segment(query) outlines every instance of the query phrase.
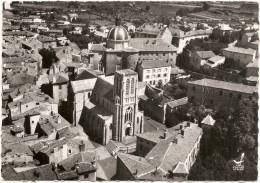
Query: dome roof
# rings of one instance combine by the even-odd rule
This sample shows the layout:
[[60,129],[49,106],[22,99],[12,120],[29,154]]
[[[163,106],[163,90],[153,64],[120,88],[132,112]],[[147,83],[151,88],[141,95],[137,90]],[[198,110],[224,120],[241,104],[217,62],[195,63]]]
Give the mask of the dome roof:
[[128,41],[130,37],[127,30],[122,26],[116,26],[114,27],[109,31],[107,39],[109,40],[118,41]]

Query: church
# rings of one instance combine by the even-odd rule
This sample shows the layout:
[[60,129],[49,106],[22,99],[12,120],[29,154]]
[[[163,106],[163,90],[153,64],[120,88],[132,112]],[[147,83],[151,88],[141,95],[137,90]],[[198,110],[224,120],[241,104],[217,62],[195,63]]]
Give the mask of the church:
[[143,112],[138,110],[138,95],[142,95],[143,90],[142,84],[138,82],[137,65],[144,61],[149,62],[155,62],[162,61],[174,67],[176,58],[176,48],[172,45],[159,38],[131,38],[128,32],[124,27],[120,25],[120,19],[116,17],[116,25],[109,31],[107,39],[106,48],[102,45],[94,45],[101,57],[97,57],[96,63],[92,69],[101,71],[104,73],[94,78],[83,81],[71,81],[73,97],[67,97],[73,107],[72,112],[72,120],[74,126],[81,125],[90,138],[92,140],[104,145],[108,144],[110,140],[117,142],[124,142],[137,134],[143,133],[144,129]]
[[120,142],[124,141],[127,137],[134,136],[137,134],[143,133],[143,112],[138,110],[138,76],[136,72],[130,69],[123,69],[125,70],[116,71],[114,76],[108,76],[106,77],[102,76],[97,78],[92,94],[89,101],[85,103],[79,122],[91,139],[101,144],[105,145],[111,140],[115,141]]

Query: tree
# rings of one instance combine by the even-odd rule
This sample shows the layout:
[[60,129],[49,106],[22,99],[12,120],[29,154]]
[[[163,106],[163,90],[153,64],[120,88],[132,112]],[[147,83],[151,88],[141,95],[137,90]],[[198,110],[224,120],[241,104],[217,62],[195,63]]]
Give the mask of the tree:
[[147,4],[145,10],[148,12],[150,10],[150,6],[148,5]]
[[210,7],[210,6],[207,2],[203,2],[202,8],[204,11],[208,11]]
[[42,67],[45,68],[50,68],[50,66],[54,63],[58,61],[58,59],[54,50],[52,49],[48,49],[44,48],[40,50],[39,49],[39,53],[42,57]]
[[176,15],[179,16],[184,17],[182,16],[187,16],[189,13],[190,12],[189,9],[185,8],[180,8],[180,9],[176,11]]

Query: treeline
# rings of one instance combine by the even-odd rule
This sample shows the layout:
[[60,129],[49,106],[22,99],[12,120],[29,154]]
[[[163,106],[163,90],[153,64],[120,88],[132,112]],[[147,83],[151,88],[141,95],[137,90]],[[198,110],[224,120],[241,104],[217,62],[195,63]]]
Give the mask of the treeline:
[[[252,100],[248,99],[241,100],[237,109],[228,108],[223,106],[215,115],[216,122],[214,127],[205,130],[201,142],[200,151],[198,156],[196,162],[191,169],[189,176],[189,180],[211,180],[220,181],[224,180],[229,181],[238,181],[236,180],[252,181],[257,179],[257,167],[258,157],[257,152],[258,144],[257,140],[258,132],[258,121],[257,110],[258,110],[257,99],[256,98]],[[243,161],[244,168],[240,171],[233,170],[234,160],[239,161],[243,152],[245,155]]]

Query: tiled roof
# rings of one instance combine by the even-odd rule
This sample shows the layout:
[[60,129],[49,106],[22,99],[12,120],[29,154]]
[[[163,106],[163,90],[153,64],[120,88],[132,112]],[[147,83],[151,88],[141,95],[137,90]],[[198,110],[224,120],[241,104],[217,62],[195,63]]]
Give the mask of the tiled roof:
[[87,79],[81,80],[71,81],[71,85],[73,90],[73,93],[76,93],[84,91],[93,90],[95,86],[97,79],[98,78],[90,78],[92,79]]
[[[190,123],[190,127],[184,127],[184,137],[181,136],[183,135],[178,134],[174,137],[169,138],[160,142],[147,154],[146,159],[152,163],[160,166],[157,167],[159,167],[166,172],[170,170],[180,162],[184,163],[189,153],[190,153],[198,139],[198,137],[202,135],[202,129],[196,124]],[[177,143],[173,142],[173,141],[176,137],[177,139]],[[153,157],[155,158],[151,160],[152,156]],[[155,156],[159,156],[158,158]]]
[[27,31],[11,31],[7,32],[3,32],[3,36],[22,36],[31,37],[35,35],[35,33]]
[[42,35],[38,35],[37,38],[40,42],[54,42],[57,40],[54,38]]
[[110,93],[113,92],[113,83],[111,83],[113,78],[104,77],[100,77],[96,80],[96,84],[95,85],[92,93],[93,93],[97,96],[101,97],[106,98],[110,101],[113,101],[113,94],[111,97]]
[[130,69],[122,69],[124,70],[119,70],[115,72],[119,74],[122,75],[136,75],[138,74],[134,71]]
[[21,172],[18,173],[18,176],[22,175],[23,178],[19,181],[24,180],[28,180],[32,181],[41,180],[57,180],[57,176],[55,172],[53,169],[52,165],[48,164],[47,165],[43,165],[39,167],[25,171]]
[[[63,167],[65,171],[69,171],[76,167],[78,163],[87,163],[91,166],[87,166],[89,171],[95,169],[91,163],[91,162],[95,161],[96,157],[94,156],[96,156],[95,152],[91,152],[85,151],[86,152],[81,152],[77,154],[71,156],[64,160],[60,162],[59,161],[59,166]],[[83,171],[81,170],[80,170],[81,172]]]
[[251,94],[255,92],[257,92],[257,88],[255,86],[251,86],[242,84],[228,82],[224,81],[208,79],[202,79],[200,80],[190,81],[187,83],[192,84],[202,86],[214,88],[217,88],[232,91],[236,91],[238,92]]
[[136,32],[146,33],[147,34],[151,34],[158,35],[161,30],[162,25],[161,24],[153,23],[155,24],[146,23],[142,25],[136,29]]
[[212,51],[198,51],[196,52],[199,57],[203,59],[206,59],[216,56]]
[[104,73],[100,71],[96,70],[92,70],[88,69],[90,70],[84,70],[80,73],[77,75],[75,80],[82,80],[86,79],[97,78],[99,76],[104,75]]
[[129,46],[134,48],[140,51],[141,52],[151,52],[149,51],[156,52],[173,52],[177,51],[176,47],[163,41],[162,39],[152,38],[131,38],[129,42]]
[[170,67],[171,65],[171,64],[163,60],[143,60],[142,63],[142,67],[145,69],[157,68],[166,67]]
[[245,67],[250,68],[252,67],[253,68],[258,68],[259,67],[258,60],[257,58],[254,62],[251,62]]
[[179,106],[184,105],[188,103],[188,98],[186,97],[179,99],[168,102],[167,104],[170,108],[174,108]]
[[133,155],[121,153],[120,154],[119,152],[118,157],[123,163],[127,168],[131,174],[137,176],[135,177],[139,177],[143,175],[151,172],[155,170],[155,169],[145,158]]
[[247,49],[239,47],[227,47],[229,48],[224,48],[223,50],[231,52],[239,53],[243,54],[252,55],[253,55],[257,52],[255,50],[248,48],[250,49]]
[[89,49],[94,52],[99,51],[100,52],[101,50],[101,52],[105,51],[105,47],[101,44],[92,44],[91,48]]
[[111,180],[111,178],[115,176],[117,168],[117,163],[115,158],[114,157],[110,157],[102,160],[98,160],[97,163],[97,178],[104,180]]
[[28,145],[26,145],[22,143],[16,143],[14,144],[3,144],[5,148],[12,150],[11,153],[14,154],[25,154],[29,156],[33,156],[33,154]]

